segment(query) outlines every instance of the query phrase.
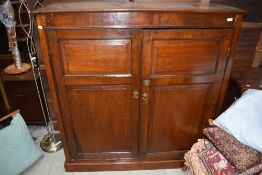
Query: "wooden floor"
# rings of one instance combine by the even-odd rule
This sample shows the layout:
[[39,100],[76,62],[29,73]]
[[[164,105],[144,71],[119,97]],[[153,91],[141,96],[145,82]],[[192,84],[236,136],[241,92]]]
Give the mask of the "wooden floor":
[[[23,171],[22,175],[186,175],[186,173],[182,172],[181,169],[173,169],[151,170],[129,171],[115,171],[93,172],[65,172],[63,164],[65,159],[63,150],[58,151],[60,152],[52,153],[45,153],[44,151],[44,156],[33,165],[24,172]],[[46,132],[46,128],[41,126],[28,126],[32,136],[37,138],[36,142],[39,146],[39,143],[43,136]]]

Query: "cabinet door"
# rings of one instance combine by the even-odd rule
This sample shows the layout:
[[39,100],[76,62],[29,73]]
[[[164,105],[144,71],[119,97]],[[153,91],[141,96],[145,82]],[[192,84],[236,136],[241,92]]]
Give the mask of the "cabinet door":
[[133,97],[133,93],[139,89],[139,56],[141,39],[140,38],[140,32],[135,30],[87,29],[81,30],[48,30],[47,32],[53,72],[57,89],[58,99],[60,103],[60,109],[65,136],[67,143],[63,143],[68,147],[71,159],[102,159],[131,158],[136,156],[138,149],[138,131],[139,99]]
[[163,157],[173,159],[183,159],[183,155],[201,135],[202,130],[208,119],[215,116],[216,108],[218,101],[224,74],[227,62],[227,55],[229,48],[232,35],[232,30],[213,29],[209,30],[203,29],[187,29],[167,30],[145,30],[143,34],[142,86],[143,98],[141,101],[141,143],[140,145],[141,151],[145,157]]

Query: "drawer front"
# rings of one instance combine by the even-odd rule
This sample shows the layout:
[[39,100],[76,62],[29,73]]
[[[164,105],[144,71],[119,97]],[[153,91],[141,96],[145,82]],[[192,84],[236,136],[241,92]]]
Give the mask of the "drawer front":
[[[149,27],[155,27],[153,26],[162,27],[199,27],[203,28],[210,27],[234,27],[236,19],[236,14],[224,14],[202,13],[195,13],[155,12],[109,12],[99,13],[92,12],[88,13],[62,13],[46,15],[44,18],[48,18],[48,22],[46,24],[47,27],[87,27],[91,26],[102,27],[108,26],[106,27],[135,27],[135,28],[144,26]],[[43,18],[40,14],[39,19]]]
[[63,63],[63,67],[65,75],[98,74],[131,74],[131,39],[108,39],[106,40],[100,39],[84,38],[82,39],[77,39],[73,40],[69,39],[64,39],[60,40],[60,48],[62,55],[61,55]]

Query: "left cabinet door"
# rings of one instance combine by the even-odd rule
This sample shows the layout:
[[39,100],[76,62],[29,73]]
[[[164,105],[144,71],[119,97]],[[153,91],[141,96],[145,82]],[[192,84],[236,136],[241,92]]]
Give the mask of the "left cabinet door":
[[132,158],[137,156],[138,148],[138,127],[139,105],[139,99],[136,92],[139,92],[139,69],[141,36],[140,31],[136,30],[104,29],[94,29],[65,30],[51,29],[46,31],[47,41],[49,52],[51,67],[59,103],[59,109],[65,137],[67,142],[64,146],[67,146],[71,160],[88,159],[107,159]]

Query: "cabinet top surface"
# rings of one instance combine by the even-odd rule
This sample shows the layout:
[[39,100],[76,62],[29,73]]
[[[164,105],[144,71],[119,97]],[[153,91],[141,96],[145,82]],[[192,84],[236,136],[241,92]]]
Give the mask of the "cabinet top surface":
[[193,3],[171,2],[83,2],[76,1],[72,2],[51,2],[33,12],[37,14],[44,13],[57,13],[80,12],[156,12],[160,11],[171,12],[198,13],[245,13],[245,11],[237,8],[225,5],[213,3]]

